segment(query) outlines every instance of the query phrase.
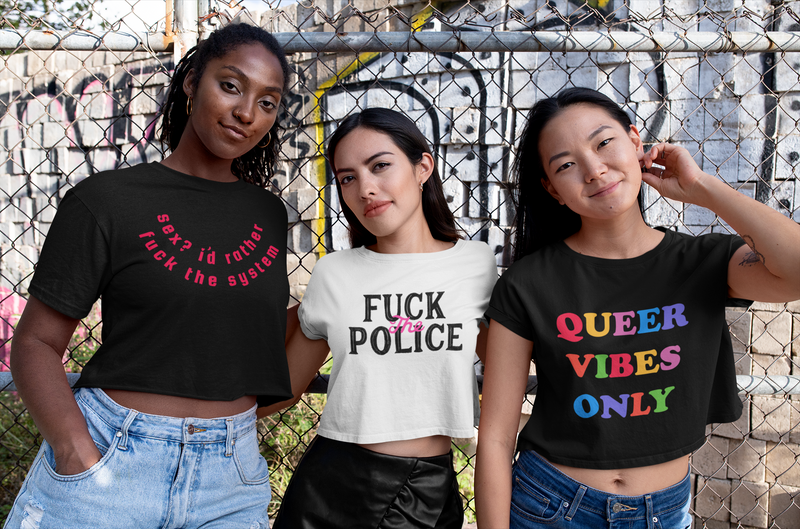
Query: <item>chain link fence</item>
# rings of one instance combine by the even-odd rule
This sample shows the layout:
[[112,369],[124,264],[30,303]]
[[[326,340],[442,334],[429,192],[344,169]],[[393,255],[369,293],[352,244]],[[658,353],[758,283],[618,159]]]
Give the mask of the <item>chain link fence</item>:
[[[466,237],[483,240],[494,249],[500,271],[509,264],[514,209],[506,186],[518,138],[532,103],[572,85],[598,88],[630,112],[648,144],[666,140],[687,147],[703,169],[800,222],[800,183],[795,169],[800,161],[800,2],[755,0],[501,0],[442,2],[367,0],[305,0],[299,3],[137,0],[70,2],[0,0],[0,275],[0,370],[8,372],[8,350],[41,246],[63,193],[86,176],[105,170],[163,158],[164,149],[155,138],[158,111],[177,58],[212,28],[237,20],[260,25],[273,32],[286,47],[295,74],[282,111],[282,159],[271,189],[284,200],[288,211],[289,278],[294,299],[300,300],[316,260],[327,252],[347,247],[346,226],[325,160],[324,144],[339,120],[354,110],[377,106],[396,108],[413,117],[435,148],[448,200]],[[800,302],[785,304],[754,304],[749,310],[728,312],[746,411],[737,423],[709,426],[707,442],[692,458],[695,528],[800,528],[800,385]],[[298,406],[260,422],[263,451],[271,463],[274,513],[292,470],[315,431],[324,403],[325,380],[319,378]],[[8,509],[42,440],[10,385],[0,395],[0,514]],[[711,211],[663,199],[647,192],[647,222],[691,233],[730,231]],[[97,311],[83,321],[64,356],[66,371],[77,374],[100,342],[101,317]],[[456,463],[468,521],[474,520],[472,485],[475,438],[455,441]]]

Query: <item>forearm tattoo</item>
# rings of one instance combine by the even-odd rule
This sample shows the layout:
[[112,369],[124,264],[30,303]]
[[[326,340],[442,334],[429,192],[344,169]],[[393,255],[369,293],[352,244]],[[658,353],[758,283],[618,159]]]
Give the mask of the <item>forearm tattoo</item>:
[[765,264],[765,256],[756,250],[753,238],[748,235],[743,235],[742,237],[751,250],[751,251],[745,254],[742,260],[739,264],[739,266],[751,266],[759,262]]

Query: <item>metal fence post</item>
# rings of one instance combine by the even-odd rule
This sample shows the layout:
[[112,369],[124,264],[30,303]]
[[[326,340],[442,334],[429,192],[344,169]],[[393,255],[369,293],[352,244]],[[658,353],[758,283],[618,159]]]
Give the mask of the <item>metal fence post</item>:
[[173,0],[174,8],[175,35],[174,58],[176,66],[185,53],[190,49],[196,45],[198,40],[199,10],[197,0]]

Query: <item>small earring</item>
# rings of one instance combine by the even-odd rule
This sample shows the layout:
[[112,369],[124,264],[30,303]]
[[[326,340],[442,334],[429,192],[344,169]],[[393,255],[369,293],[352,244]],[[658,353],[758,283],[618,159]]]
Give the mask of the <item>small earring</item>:
[[259,148],[263,149],[267,147],[268,147],[271,142],[271,132],[268,132],[267,139],[266,143],[262,144],[259,143],[258,146]]
[[191,115],[193,106],[191,97],[190,96],[187,100],[186,107],[186,112],[187,116],[190,116]]
[[422,190],[423,190],[423,185],[422,181],[419,185],[419,189]]

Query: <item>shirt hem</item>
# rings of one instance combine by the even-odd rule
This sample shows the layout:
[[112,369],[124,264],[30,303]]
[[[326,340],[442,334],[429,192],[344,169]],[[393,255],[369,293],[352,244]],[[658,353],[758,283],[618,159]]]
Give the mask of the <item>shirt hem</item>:
[[730,423],[734,422],[740,418],[743,412],[743,404],[739,400],[737,409],[727,412],[711,415],[709,415],[706,422],[707,424],[718,423]]
[[212,396],[193,394],[157,389],[110,384],[95,383],[88,381],[81,383],[80,377],[72,389],[87,388],[92,388],[139,392],[160,395],[187,398],[210,401],[230,402],[245,396],[254,396],[257,400],[258,406],[262,407],[289,399],[294,396],[290,393],[256,393],[242,392],[232,396],[210,395]]
[[403,441],[439,435],[447,436],[453,438],[470,438],[474,436],[474,426],[467,429],[449,429],[435,428],[424,430],[398,432],[387,434],[372,434],[367,436],[355,435],[332,431],[321,428],[318,429],[317,434],[323,437],[334,440],[344,442],[360,444],[369,444],[385,442]]
[[577,468],[608,470],[644,467],[669,462],[692,453],[705,443],[705,435],[688,445],[672,451],[664,453],[625,459],[603,460],[595,461],[578,459],[560,456],[549,452],[541,447],[536,446],[532,443],[519,442],[517,449],[518,452],[529,450],[535,451],[550,462]]

